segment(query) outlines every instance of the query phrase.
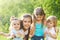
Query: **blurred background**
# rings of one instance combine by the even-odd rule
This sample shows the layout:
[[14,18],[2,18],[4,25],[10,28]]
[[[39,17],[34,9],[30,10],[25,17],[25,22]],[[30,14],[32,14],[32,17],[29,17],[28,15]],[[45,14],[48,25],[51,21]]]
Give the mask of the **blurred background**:
[[[2,31],[8,33],[10,24],[10,17],[12,16],[21,17],[23,14],[28,13],[33,14],[33,12],[34,8],[38,7],[42,7],[43,8],[45,13],[46,13],[46,17],[50,16],[51,15],[55,15],[58,19],[57,27],[59,28],[60,24],[60,0],[0,0],[0,31]],[[9,40],[4,37],[0,36],[0,40]],[[58,40],[59,40],[59,36],[58,35]]]

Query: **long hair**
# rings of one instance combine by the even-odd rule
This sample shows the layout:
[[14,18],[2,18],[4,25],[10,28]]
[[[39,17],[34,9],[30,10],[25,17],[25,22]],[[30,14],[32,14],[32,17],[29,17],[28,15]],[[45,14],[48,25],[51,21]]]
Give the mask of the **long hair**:
[[[23,17],[22,22],[21,20],[22,23],[21,24],[23,29],[24,29],[23,22],[24,17],[25,18],[29,18],[28,17],[31,19],[31,23],[32,23],[32,19],[31,15],[27,14],[26,13]],[[29,26],[28,33],[29,34],[25,35],[24,39],[27,40],[28,40],[30,31],[30,27]]]
[[37,7],[36,9],[35,7],[33,14],[34,12],[33,16],[34,24],[36,21],[36,17],[34,16],[39,16],[37,15],[43,16],[42,22],[44,25],[45,15],[44,11],[41,7]]

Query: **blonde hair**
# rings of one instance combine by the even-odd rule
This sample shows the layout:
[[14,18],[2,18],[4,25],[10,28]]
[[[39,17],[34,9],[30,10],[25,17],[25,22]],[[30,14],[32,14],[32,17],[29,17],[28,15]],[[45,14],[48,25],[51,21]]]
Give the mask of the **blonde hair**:
[[52,22],[54,23],[53,27],[54,27],[56,33],[56,31],[57,21],[57,17],[55,16],[50,16],[47,18],[47,22],[53,21]]
[[49,16],[47,19],[47,23],[49,21],[53,21],[54,25],[55,28],[57,25],[57,17],[55,16]]
[[18,21],[20,22],[20,20],[16,18],[15,18],[11,21],[10,25],[9,30],[10,31],[14,29],[12,26],[12,22],[17,20]]
[[14,17],[16,16],[11,16],[10,18],[10,22],[18,18]]

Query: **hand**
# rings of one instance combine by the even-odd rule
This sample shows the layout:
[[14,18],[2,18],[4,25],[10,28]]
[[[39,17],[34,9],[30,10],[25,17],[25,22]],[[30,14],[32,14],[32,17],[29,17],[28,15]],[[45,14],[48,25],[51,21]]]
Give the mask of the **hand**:
[[16,35],[18,36],[21,36],[21,33],[19,32],[18,31]]
[[15,34],[12,33],[11,36],[13,38],[17,37],[15,35]]
[[3,35],[3,32],[0,32],[0,35]]
[[48,34],[48,31],[46,31],[45,34]]

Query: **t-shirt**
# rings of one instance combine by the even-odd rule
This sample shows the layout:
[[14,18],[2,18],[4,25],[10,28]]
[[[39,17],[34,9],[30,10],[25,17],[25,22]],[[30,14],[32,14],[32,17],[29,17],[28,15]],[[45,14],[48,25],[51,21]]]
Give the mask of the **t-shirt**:
[[34,35],[39,36],[44,36],[44,31],[43,24],[41,23],[35,23],[35,31]]
[[19,30],[25,35],[29,34],[28,33],[28,30],[25,31],[25,33],[23,29]]
[[[54,27],[52,27],[49,31],[47,27],[45,30],[46,31],[47,31],[51,33],[52,35],[55,34],[56,34]],[[53,38],[48,34],[46,34],[46,40],[57,40]]]
[[24,39],[18,36],[20,35],[17,35],[17,32],[21,33],[19,34],[24,34],[21,30],[17,31],[15,29],[11,30],[10,35],[14,34],[16,37],[12,39],[15,40],[22,40]]
[[24,34],[25,35],[24,40],[28,40],[29,35],[28,37],[29,34],[27,29],[25,32],[22,28],[21,30]]

